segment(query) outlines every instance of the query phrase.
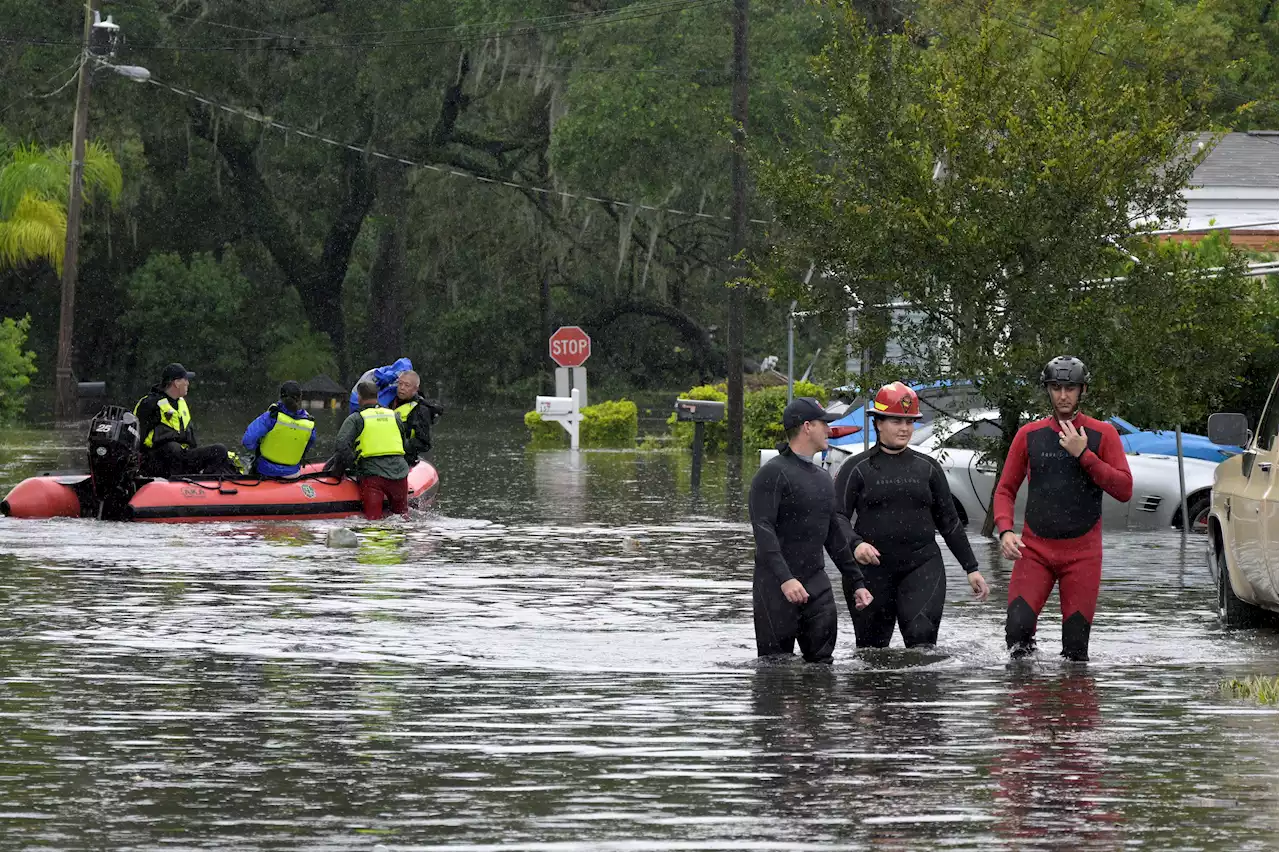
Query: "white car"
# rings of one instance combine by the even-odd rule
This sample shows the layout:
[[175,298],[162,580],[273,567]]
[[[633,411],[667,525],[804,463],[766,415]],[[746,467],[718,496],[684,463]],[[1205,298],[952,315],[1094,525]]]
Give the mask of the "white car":
[[[918,428],[911,439],[914,448],[936,459],[942,466],[962,521],[967,525],[982,526],[994,490],[997,461],[994,457],[983,458],[979,447],[984,439],[1000,438],[998,411],[976,410],[938,418]],[[1177,459],[1171,456],[1128,453],[1127,457],[1134,481],[1133,497],[1126,505],[1104,494],[1102,512],[1103,527],[1109,529],[1142,529],[1161,530],[1181,527],[1181,515]],[[1194,531],[1204,532],[1209,511],[1215,463],[1199,459],[1183,457],[1188,510]],[[823,463],[831,468],[833,476],[842,462],[862,451],[862,444],[830,448]],[[1027,485],[1024,480],[1015,507],[1015,525],[1020,529],[1025,508]]]

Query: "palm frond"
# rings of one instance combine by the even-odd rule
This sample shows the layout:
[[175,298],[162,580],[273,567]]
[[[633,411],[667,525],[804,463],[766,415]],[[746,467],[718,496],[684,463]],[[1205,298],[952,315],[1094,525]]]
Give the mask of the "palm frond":
[[27,194],[33,194],[40,198],[65,200],[69,190],[69,156],[64,163],[52,156],[50,151],[34,146],[18,146],[10,151],[7,161],[0,165],[0,219],[8,219],[12,217],[17,206]]
[[[118,199],[123,189],[123,179],[121,167],[106,146],[95,140],[90,140],[86,145],[82,184],[83,198],[86,203],[91,203],[94,197],[101,194],[113,205]],[[49,151],[50,156],[57,162],[67,177],[66,186],[61,193],[65,200],[69,186],[69,174],[71,159],[71,147],[69,143]]]
[[[15,207],[27,193],[33,193],[40,198],[59,201],[65,206],[70,187],[70,168],[72,152],[70,143],[51,149],[43,149],[36,146],[22,146],[12,149],[7,162],[0,166],[0,219],[7,219],[13,216]],[[108,148],[100,142],[91,140],[86,145],[82,182],[82,197],[87,204],[102,195],[112,205],[118,200],[123,188],[122,170]]]
[[60,274],[65,243],[67,223],[65,211],[58,202],[39,198],[33,193],[28,193],[16,205],[13,216],[0,222],[0,267],[9,268],[42,259],[48,261]]

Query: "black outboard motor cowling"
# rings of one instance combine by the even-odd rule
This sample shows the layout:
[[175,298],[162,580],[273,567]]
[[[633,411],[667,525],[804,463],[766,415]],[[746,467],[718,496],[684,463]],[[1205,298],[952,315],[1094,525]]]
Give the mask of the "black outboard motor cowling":
[[139,452],[138,448],[139,430],[137,418],[128,410],[119,406],[107,406],[91,420],[89,435],[89,465],[95,498],[98,502],[97,517],[107,520],[125,520],[131,517],[129,502],[136,490],[139,464]]

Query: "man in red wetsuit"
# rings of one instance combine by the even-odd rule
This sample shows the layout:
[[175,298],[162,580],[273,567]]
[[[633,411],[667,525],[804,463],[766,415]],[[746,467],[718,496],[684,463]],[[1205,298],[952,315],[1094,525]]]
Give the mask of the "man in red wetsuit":
[[[1006,626],[1006,644],[1016,658],[1034,652],[1038,615],[1057,581],[1063,620],[1062,656],[1085,662],[1101,577],[1101,510],[1104,491],[1123,503],[1132,497],[1132,478],[1118,434],[1112,425],[1083,415],[1078,408],[1091,377],[1081,359],[1062,355],[1047,363],[1040,377],[1052,403],[1053,415],[1024,425],[1014,439],[994,496],[994,514],[1004,557],[1015,561],[1009,587]],[[1023,534],[1013,531],[1014,504],[1021,483],[1030,476]]]

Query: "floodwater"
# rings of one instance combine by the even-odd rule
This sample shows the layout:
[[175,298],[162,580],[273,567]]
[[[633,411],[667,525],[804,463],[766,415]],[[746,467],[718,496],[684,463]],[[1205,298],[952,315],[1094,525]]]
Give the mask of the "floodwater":
[[[135,525],[73,520],[0,522],[0,849],[614,850],[1041,849],[1275,850],[1277,843],[1277,711],[1220,695],[1222,679],[1277,671],[1276,632],[1222,632],[1199,540],[1182,550],[1178,534],[1110,534],[1090,664],[1072,666],[1057,659],[1056,595],[1041,629],[1042,659],[1012,666],[1003,655],[1003,598],[1009,569],[990,544],[971,534],[995,594],[985,605],[970,601],[955,563],[939,649],[856,653],[846,616],[834,667],[756,663],[750,611],[751,546],[742,493],[713,459],[693,495],[685,453],[524,452],[518,416],[454,412],[442,419],[437,438],[442,485],[436,510],[408,521]],[[0,493],[35,471],[81,463],[81,433],[41,430],[0,435]],[[325,532],[339,523],[357,530],[358,550],[326,549]],[[234,438],[230,424],[204,430],[209,440]]]

